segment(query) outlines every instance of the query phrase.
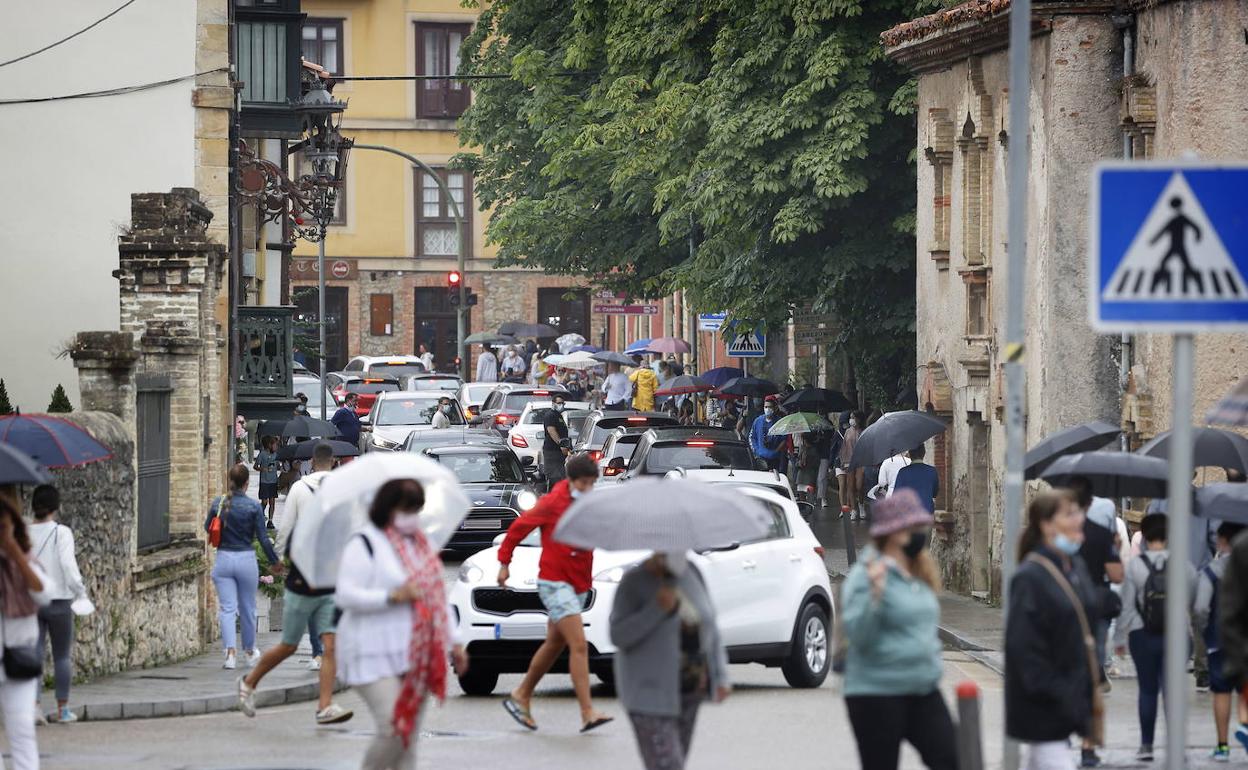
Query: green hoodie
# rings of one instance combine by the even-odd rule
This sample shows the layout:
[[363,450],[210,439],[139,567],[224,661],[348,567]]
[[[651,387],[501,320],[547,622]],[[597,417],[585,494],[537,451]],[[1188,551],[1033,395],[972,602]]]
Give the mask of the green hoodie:
[[848,643],[844,687],[845,696],[874,696],[925,695],[937,689],[942,672],[941,645],[938,635],[939,604],[933,591],[922,581],[905,575],[895,566],[890,566],[883,592],[877,600],[872,595],[866,566],[881,556],[873,549],[868,547],[850,573],[842,589],[842,622]]

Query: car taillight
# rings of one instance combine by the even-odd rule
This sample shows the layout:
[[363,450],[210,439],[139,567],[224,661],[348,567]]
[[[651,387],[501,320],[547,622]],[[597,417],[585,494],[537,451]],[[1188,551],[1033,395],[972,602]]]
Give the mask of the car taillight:
[[692,440],[686,442],[686,446],[697,447],[710,447],[715,446],[715,441],[710,441]]
[[495,423],[499,425],[503,425],[507,424],[511,422],[513,418],[511,416],[504,414],[497,414],[495,417]]
[[516,447],[521,448],[528,448],[528,442],[520,433],[513,433],[510,437],[511,444]]
[[587,453],[591,459],[596,462],[600,460],[603,456],[603,452],[596,450],[592,450]]
[[545,396],[549,395],[549,391],[543,390],[539,390],[537,391],[533,391],[533,395],[544,396]]
[[646,423],[648,420],[648,418],[642,417],[626,417],[627,422],[636,423]]
[[821,546],[815,546],[813,550],[814,550],[816,554],[822,558],[825,554],[825,549]]
[[622,474],[625,470],[621,468],[617,468],[607,467],[603,469],[603,476],[608,477],[613,477]]

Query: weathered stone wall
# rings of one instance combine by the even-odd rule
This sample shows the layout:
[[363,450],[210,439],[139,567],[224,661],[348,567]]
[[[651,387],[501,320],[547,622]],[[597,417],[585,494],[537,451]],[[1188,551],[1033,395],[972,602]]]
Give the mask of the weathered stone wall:
[[136,557],[134,536],[136,509],[135,445],[131,429],[115,414],[86,411],[67,416],[113,450],[111,460],[53,471],[63,499],[60,520],[74,531],[78,560],[89,593],[98,608],[94,614],[77,620],[74,658],[76,677],[89,678],[137,667],[147,667],[192,656],[202,650],[203,632],[204,549],[198,541],[164,550],[159,556]]

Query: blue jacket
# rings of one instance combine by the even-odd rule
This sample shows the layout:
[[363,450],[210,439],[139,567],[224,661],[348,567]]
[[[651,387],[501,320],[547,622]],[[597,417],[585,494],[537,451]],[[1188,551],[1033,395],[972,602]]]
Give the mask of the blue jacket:
[[331,422],[337,427],[340,433],[340,439],[353,445],[358,445],[361,425],[359,418],[352,408],[344,406],[338,409],[331,418]]
[[[229,505],[224,515],[221,538],[218,551],[253,551],[253,541],[258,540],[262,547],[270,564],[276,564],[279,560],[267,534],[265,517],[259,502],[241,493],[234,492],[229,497]],[[223,496],[215,499],[210,507],[205,523],[206,532],[218,510],[227,497]]]
[[774,459],[782,456],[783,452],[780,448],[773,448],[772,444],[777,446],[783,441],[782,437],[770,437],[767,433],[774,421],[769,422],[766,414],[762,414],[755,419],[750,430],[750,445],[756,457],[767,459]]

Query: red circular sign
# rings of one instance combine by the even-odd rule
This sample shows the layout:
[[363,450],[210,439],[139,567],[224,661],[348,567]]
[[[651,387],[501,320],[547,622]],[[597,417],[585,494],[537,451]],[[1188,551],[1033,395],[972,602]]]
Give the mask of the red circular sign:
[[330,270],[332,276],[341,279],[346,278],[350,273],[350,263],[343,260],[339,260],[332,263]]

